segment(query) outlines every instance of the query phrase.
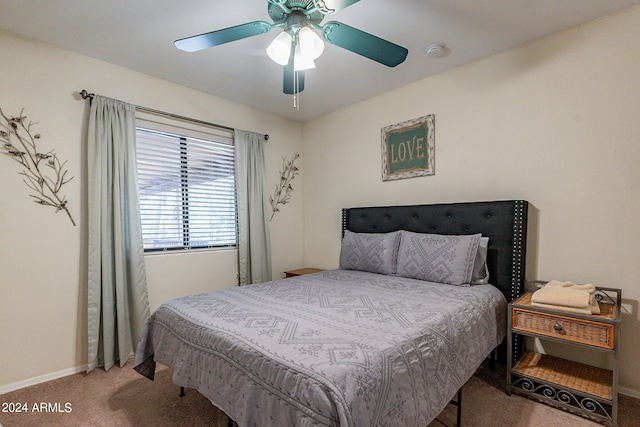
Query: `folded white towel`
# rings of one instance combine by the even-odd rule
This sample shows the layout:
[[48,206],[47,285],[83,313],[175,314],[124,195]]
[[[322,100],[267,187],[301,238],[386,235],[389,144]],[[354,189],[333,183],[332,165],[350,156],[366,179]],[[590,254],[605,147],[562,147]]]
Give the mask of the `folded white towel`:
[[600,314],[600,310],[599,305],[595,298],[595,292],[596,288],[594,284],[578,285],[572,282],[562,282],[555,280],[549,282],[542,288],[532,294],[532,305],[582,314]]
[[585,309],[590,309],[592,295],[588,292],[573,289],[569,287],[564,287],[546,286],[533,293],[532,298],[532,302],[546,304]]
[[544,308],[572,313],[580,314],[589,315],[593,314],[591,308],[580,308],[563,306],[559,305],[545,304],[533,302],[532,301],[531,305],[537,307]]
[[557,280],[552,280],[545,284],[545,286],[552,287],[559,287],[561,288],[574,286],[576,284],[574,283],[569,281],[567,282],[561,282]]
[[577,285],[577,284],[570,287],[568,288],[571,289],[585,291],[590,293],[594,293],[596,289],[595,285],[591,284]]
[[561,282],[556,280],[552,280],[545,285],[545,287],[564,288],[568,288],[585,291],[590,293],[594,293],[596,289],[595,285],[591,284],[579,285],[569,281],[567,282]]

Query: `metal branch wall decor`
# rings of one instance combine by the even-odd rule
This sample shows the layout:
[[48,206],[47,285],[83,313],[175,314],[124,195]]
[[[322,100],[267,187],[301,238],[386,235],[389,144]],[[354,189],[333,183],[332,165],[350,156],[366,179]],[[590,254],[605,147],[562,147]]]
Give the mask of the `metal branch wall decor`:
[[270,220],[272,219],[276,212],[279,212],[278,205],[283,205],[288,203],[292,197],[293,189],[291,183],[295,177],[295,176],[299,174],[299,168],[295,166],[295,162],[299,157],[299,153],[294,153],[290,160],[283,156],[283,162],[282,169],[280,173],[280,180],[278,184],[276,184],[275,190],[273,196],[269,196],[269,201],[272,208],[272,214]]
[[41,136],[40,134],[32,134],[32,126],[37,123],[26,122],[27,117],[23,115],[24,108],[18,117],[8,116],[0,109],[0,141],[2,145],[1,152],[21,165],[23,169],[18,173],[23,176],[23,181],[32,192],[31,196],[39,205],[55,207],[55,212],[65,211],[74,226],[75,222],[67,207],[67,198],[59,193],[62,186],[72,180],[74,177],[67,177],[68,172],[65,166],[66,162],[61,162],[53,150],[41,152],[36,145]]

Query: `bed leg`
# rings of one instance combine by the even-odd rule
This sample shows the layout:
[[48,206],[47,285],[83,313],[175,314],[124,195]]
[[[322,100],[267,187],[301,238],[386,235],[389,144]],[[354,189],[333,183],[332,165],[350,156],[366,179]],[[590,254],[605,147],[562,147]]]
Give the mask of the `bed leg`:
[[457,416],[456,427],[461,427],[461,421],[462,401],[462,389],[461,387],[458,391],[457,402]]
[[451,400],[450,403],[451,404],[457,407],[457,414],[456,427],[461,427],[461,422],[462,402],[462,388],[460,388],[457,393],[457,401]]
[[496,364],[497,355],[498,347],[497,347],[491,352],[490,363],[490,370],[493,371],[495,370]]
[[185,391],[184,387],[181,386],[180,388],[180,392],[179,396],[182,397],[186,396],[185,395]]

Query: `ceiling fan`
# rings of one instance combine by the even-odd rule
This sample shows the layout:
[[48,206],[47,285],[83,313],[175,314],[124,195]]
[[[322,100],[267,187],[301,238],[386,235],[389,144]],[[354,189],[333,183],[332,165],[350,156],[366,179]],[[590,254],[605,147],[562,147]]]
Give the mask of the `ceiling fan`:
[[268,13],[273,22],[256,21],[177,40],[175,42],[176,47],[185,51],[192,52],[269,32],[275,27],[283,30],[267,48],[267,53],[272,60],[284,66],[283,93],[296,95],[304,89],[304,70],[315,67],[314,61],[323,53],[325,41],[390,67],[394,67],[402,63],[406,58],[408,49],[373,35],[336,21],[320,24],[324,17],[358,2],[360,0],[268,0]]

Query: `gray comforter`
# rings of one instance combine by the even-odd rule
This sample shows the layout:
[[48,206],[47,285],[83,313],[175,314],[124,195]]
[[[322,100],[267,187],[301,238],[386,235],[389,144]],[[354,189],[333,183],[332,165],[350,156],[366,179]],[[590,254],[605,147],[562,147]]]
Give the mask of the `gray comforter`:
[[179,298],[165,303],[148,320],[136,352],[135,369],[152,380],[156,361],[172,367],[174,382],[180,386],[195,388],[242,426],[424,426],[437,416],[490,352],[505,336],[506,302],[501,292],[492,286],[459,287],[355,271],[333,270],[310,275]]

